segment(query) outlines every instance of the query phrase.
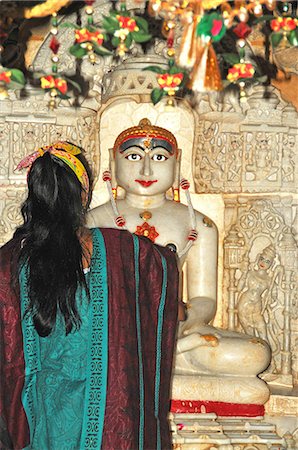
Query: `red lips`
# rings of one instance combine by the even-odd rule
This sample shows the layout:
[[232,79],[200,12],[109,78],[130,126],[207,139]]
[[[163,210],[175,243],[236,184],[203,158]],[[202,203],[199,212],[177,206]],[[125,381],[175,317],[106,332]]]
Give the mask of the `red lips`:
[[134,180],[143,186],[144,187],[148,187],[152,185],[154,183],[158,181],[156,180],[151,180],[147,181],[143,180]]

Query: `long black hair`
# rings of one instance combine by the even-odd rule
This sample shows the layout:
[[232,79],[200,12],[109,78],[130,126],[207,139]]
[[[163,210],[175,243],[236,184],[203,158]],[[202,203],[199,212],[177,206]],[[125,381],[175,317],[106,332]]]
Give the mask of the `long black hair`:
[[[78,232],[84,223],[86,209],[91,201],[89,197],[86,207],[82,206],[82,190],[80,182],[73,172],[63,161],[48,152],[35,160],[28,175],[28,196],[22,206],[21,210],[24,222],[16,231],[14,237],[21,239],[21,249],[19,259],[19,270],[25,262],[28,268],[28,284],[29,304],[27,313],[32,314],[35,327],[40,336],[46,336],[50,334],[56,322],[57,312],[61,313],[64,319],[66,334],[80,327],[80,318],[77,307],[75,295],[78,288],[87,289],[83,270],[82,259],[84,250],[78,236]],[[86,168],[91,182],[91,173],[85,158],[80,154],[76,156]]]

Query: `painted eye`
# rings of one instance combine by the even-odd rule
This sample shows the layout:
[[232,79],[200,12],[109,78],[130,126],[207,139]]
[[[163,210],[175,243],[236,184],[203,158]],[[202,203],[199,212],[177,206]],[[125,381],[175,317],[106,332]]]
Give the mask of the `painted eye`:
[[152,160],[155,161],[162,162],[167,160],[168,158],[165,156],[161,154],[156,154],[152,156]]
[[130,161],[137,161],[141,160],[141,156],[137,154],[131,154],[127,156],[126,155],[126,159],[128,159]]

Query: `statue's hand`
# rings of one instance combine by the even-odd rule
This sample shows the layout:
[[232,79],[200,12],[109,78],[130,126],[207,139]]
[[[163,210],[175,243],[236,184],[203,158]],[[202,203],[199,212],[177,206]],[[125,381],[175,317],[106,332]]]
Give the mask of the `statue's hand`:
[[219,339],[213,334],[209,334],[192,333],[192,334],[187,336],[181,337],[178,339],[177,346],[177,354],[190,351],[196,348],[201,347],[215,347],[219,345]]

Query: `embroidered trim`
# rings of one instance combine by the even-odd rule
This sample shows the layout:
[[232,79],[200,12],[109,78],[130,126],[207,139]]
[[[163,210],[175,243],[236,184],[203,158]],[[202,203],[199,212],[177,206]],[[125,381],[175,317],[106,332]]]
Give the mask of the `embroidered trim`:
[[21,313],[22,315],[22,329],[24,345],[25,375],[24,380],[24,384],[22,392],[22,403],[27,417],[30,434],[30,442],[32,442],[34,429],[35,429],[36,419],[34,413],[34,404],[36,404],[36,372],[41,369],[40,360],[40,354],[39,339],[34,326],[32,315],[28,313],[26,313],[29,305],[28,286],[28,268],[27,264],[24,264],[21,269],[19,278],[20,288]]
[[101,445],[103,432],[106,401],[108,362],[108,287],[107,274],[106,253],[104,239],[102,233],[97,229],[92,230],[93,238],[93,251],[91,264],[90,283],[90,295],[91,299],[90,310],[90,324],[88,341],[87,370],[86,384],[85,405],[81,443],[80,449],[100,449]]
[[157,335],[156,346],[156,362],[155,389],[154,408],[154,412],[157,423],[157,450],[161,450],[161,434],[160,430],[159,407],[160,381],[161,373],[161,366],[162,344],[162,336],[164,315],[164,311],[166,298],[167,286],[167,265],[166,260],[159,251],[161,259],[163,271],[163,276],[161,296],[158,311]]
[[139,445],[138,449],[143,450],[144,444],[144,377],[143,370],[142,353],[141,330],[140,310],[139,303],[139,242],[138,238],[134,234],[133,236],[134,251],[135,273],[135,282],[136,296],[135,300],[136,304],[136,317],[137,339],[138,356],[139,370],[139,385],[140,405],[139,428]]
[[[91,263],[90,283],[89,287],[91,300],[89,311],[90,329],[89,327],[86,383],[85,406],[83,418],[80,450],[100,449],[102,440],[106,400],[108,363],[108,288],[106,255],[104,239],[99,229],[93,229],[93,253]],[[36,394],[36,372],[41,370],[40,357],[39,337],[34,326],[31,314],[24,315],[29,304],[28,291],[28,271],[26,265],[21,268],[20,279],[20,289],[21,309],[23,318],[22,327],[24,346],[25,372],[25,382],[22,394],[22,402],[26,413],[30,431],[30,442],[32,442],[36,419],[34,413],[34,407],[37,403]]]

